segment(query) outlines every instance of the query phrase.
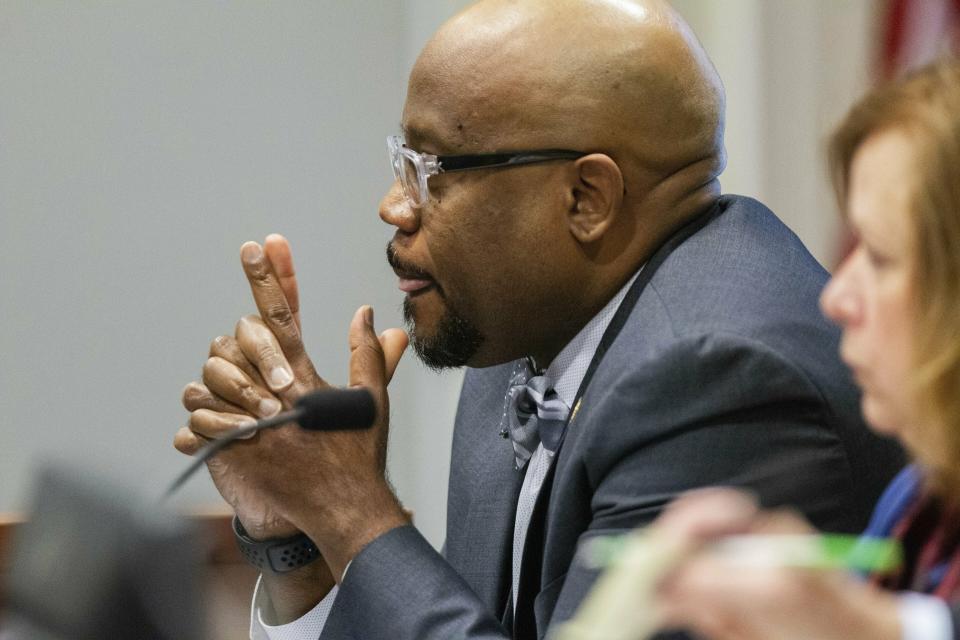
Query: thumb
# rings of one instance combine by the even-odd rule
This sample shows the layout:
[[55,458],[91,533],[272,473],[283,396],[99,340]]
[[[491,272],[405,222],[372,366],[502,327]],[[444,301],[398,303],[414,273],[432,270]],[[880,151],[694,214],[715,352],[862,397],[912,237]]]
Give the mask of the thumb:
[[374,316],[372,307],[364,305],[356,311],[350,324],[349,333],[349,347],[351,352],[349,368],[349,383],[350,387],[363,386],[375,390],[385,388],[388,380],[386,362],[383,347],[375,332],[373,324]]
[[380,334],[379,341],[385,357],[385,383],[389,384],[402,357],[409,343],[409,338],[406,332],[401,329],[395,328],[391,328],[386,330]]

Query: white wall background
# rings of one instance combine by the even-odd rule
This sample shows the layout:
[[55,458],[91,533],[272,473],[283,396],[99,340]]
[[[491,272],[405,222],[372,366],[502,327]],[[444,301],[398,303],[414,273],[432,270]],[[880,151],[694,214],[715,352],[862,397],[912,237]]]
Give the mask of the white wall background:
[[[292,239],[301,280],[305,337],[319,369],[343,383],[346,369],[345,326],[357,305],[374,304],[379,328],[398,324],[400,296],[382,253],[391,231],[376,218],[377,202],[390,181],[383,140],[398,124],[407,72],[423,42],[465,0],[326,0],[278,3],[173,0],[157,3],[4,0],[0,8],[0,417],[0,512],[25,508],[32,469],[40,459],[82,459],[157,493],[186,462],[169,444],[185,415],[178,402],[181,386],[198,375],[210,338],[231,331],[236,318],[253,310],[238,261],[239,244],[279,230]],[[781,214],[823,261],[833,254],[834,212],[821,168],[823,134],[866,83],[873,2],[861,0],[676,0],[714,58],[728,89],[728,169],[723,179],[725,190],[759,196]],[[461,375],[433,375],[408,356],[395,377],[390,476],[431,542],[442,543],[450,429]],[[194,507],[218,502],[212,484],[202,475],[184,488],[179,504]]]

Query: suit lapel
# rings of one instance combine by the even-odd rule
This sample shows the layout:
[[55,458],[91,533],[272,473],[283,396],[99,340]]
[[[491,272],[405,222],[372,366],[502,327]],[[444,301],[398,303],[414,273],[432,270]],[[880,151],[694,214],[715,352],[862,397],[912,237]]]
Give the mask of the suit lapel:
[[[495,431],[488,431],[489,440],[507,442],[507,452],[502,446],[492,447],[484,455],[482,460],[486,465],[478,478],[478,485],[466,524],[467,556],[466,563],[478,578],[476,588],[479,596],[486,602],[491,603],[499,614],[503,613],[509,599],[512,570],[512,554],[503,551],[512,549],[516,507],[524,476],[514,468],[513,450],[509,440],[502,440]],[[492,567],[491,558],[498,558],[498,563]],[[488,553],[481,550],[485,547],[492,547]],[[499,464],[504,459],[507,464]]]
[[524,476],[514,468],[514,454],[511,441],[500,436],[499,428],[511,366],[470,371],[464,385],[453,448],[455,455],[451,462],[451,479],[448,506],[448,535],[447,558],[485,603],[499,615],[503,613],[510,590],[512,567],[512,540],[517,501]]

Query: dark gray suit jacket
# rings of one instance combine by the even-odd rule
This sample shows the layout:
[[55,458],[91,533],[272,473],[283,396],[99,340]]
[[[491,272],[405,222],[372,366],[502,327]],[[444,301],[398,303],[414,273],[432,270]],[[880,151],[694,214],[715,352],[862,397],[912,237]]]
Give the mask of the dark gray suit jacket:
[[860,420],[858,395],[837,355],[838,333],[820,314],[816,300],[828,276],[797,239],[766,207],[748,198],[724,196],[710,212],[675,235],[647,263],[606,334],[582,389],[581,406],[569,425],[534,514],[525,550],[515,616],[508,608],[514,514],[522,477],[513,467],[512,445],[497,434],[511,364],[467,372],[459,406],[452,451],[445,553],[442,557],[411,527],[397,528],[371,543],[353,560],[321,638],[413,640],[463,638],[543,638],[549,626],[572,616],[596,576],[572,561],[578,545],[591,536],[624,531],[650,522],[680,492],[708,485],[734,485],[753,489],[765,504],[796,504],[820,529],[858,533],[866,522],[876,497],[903,461],[898,446],[871,436]]

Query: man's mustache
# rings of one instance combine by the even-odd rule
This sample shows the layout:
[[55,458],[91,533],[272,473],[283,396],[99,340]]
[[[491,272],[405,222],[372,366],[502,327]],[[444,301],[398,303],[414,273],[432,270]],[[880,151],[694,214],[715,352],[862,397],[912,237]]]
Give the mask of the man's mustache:
[[392,242],[389,242],[386,247],[387,261],[394,270],[399,272],[412,279],[433,280],[433,277],[425,271],[400,258]]

